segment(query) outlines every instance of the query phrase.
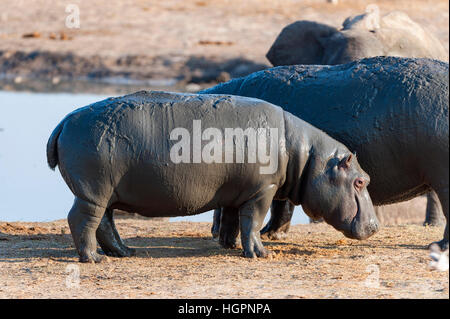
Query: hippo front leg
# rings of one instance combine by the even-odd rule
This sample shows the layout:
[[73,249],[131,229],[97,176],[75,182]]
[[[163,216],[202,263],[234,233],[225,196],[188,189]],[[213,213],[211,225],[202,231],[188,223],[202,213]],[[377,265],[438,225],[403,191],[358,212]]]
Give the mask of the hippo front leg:
[[266,237],[274,240],[282,238],[282,233],[287,233],[290,227],[290,222],[292,218],[295,206],[288,201],[273,200],[271,207],[271,217],[269,221],[265,227],[261,231],[261,236]]
[[126,246],[120,237],[114,223],[113,213],[113,209],[107,209],[96,232],[96,237],[99,244],[103,251],[107,256],[118,257],[129,257],[135,255],[135,249],[130,248]]
[[241,236],[241,240],[244,256],[249,258],[262,257],[266,257],[269,255],[269,251],[263,247],[260,235],[260,231],[263,222],[276,191],[276,185],[271,185],[263,191],[259,193],[253,198],[240,207],[239,212],[239,217]]
[[72,236],[77,250],[80,257],[80,262],[91,262],[100,263],[108,258],[97,253],[97,248],[96,231],[105,212],[105,208],[93,204],[76,197],[68,216],[68,221]]

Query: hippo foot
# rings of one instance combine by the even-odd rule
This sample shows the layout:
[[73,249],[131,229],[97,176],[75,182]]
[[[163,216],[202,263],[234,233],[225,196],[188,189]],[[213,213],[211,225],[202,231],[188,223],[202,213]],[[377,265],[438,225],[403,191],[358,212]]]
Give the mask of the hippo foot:
[[237,238],[234,236],[228,236],[225,234],[221,234],[223,235],[219,237],[219,243],[223,248],[228,249],[235,249],[237,246]]
[[113,250],[111,249],[103,248],[102,246],[102,249],[105,254],[106,255],[112,257],[131,257],[136,255],[136,249],[127,247],[128,246],[124,246]]
[[261,232],[261,238],[265,239],[274,240],[278,240],[287,236],[288,235],[284,232],[278,231],[268,231],[264,232]]
[[261,238],[272,240],[278,240],[287,236],[287,232],[289,231],[290,226],[290,222],[286,223],[280,227],[276,228],[271,225],[273,224],[267,224],[260,232]]
[[245,251],[244,249],[243,256],[243,257],[250,258],[258,258],[256,257],[263,258],[267,258],[272,255],[272,252],[264,248],[260,249],[256,249],[253,251]]
[[218,231],[216,232],[212,232],[212,239],[215,241],[217,241],[219,237],[219,232]]
[[100,263],[107,262],[109,261],[108,257],[104,256],[101,255],[96,252],[87,252],[89,253],[84,253],[80,255],[79,261],[83,263]]

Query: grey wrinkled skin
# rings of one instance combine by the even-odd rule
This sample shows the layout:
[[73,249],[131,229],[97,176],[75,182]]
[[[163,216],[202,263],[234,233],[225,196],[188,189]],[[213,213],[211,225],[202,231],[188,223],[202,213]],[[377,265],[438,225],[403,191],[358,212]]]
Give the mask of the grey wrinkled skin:
[[[68,222],[81,262],[100,262],[106,258],[96,252],[97,241],[107,256],[133,256],[134,250],[125,246],[114,225],[112,210],[117,209],[150,217],[167,217],[197,214],[223,206],[220,245],[229,248],[236,247],[236,238],[240,232],[245,257],[266,257],[269,252],[263,246],[259,234],[264,218],[273,199],[288,200],[297,205],[302,204],[311,216],[320,216],[340,231],[352,238],[366,238],[378,230],[378,222],[366,187],[370,178],[360,167],[354,155],[343,145],[316,128],[271,104],[257,99],[219,95],[184,94],[144,91],[116,98],[110,98],[79,109],[66,116],[50,136],[47,147],[47,160],[51,168],[58,166],[62,176],[75,196],[74,204],[68,215]],[[212,127],[224,132],[225,128],[278,128],[277,144],[280,151],[271,154],[271,160],[278,160],[278,166],[274,174],[260,174],[260,163],[224,163],[226,149],[222,152],[222,163],[173,163],[170,154],[171,147],[179,140],[170,140],[170,134],[174,128],[185,128],[192,136],[193,120],[200,120],[203,129]],[[247,142],[242,147],[248,152]],[[203,141],[203,146],[210,141]]]
[[[336,66],[313,66],[303,65],[278,67],[262,71],[216,86],[200,93],[232,94],[259,98],[279,106],[324,131],[356,153],[363,169],[368,172],[372,180],[369,189],[374,205],[383,205],[407,200],[425,193],[434,190],[439,198],[447,222],[443,238],[439,243],[442,249],[448,247],[449,132],[448,113],[448,63],[427,59],[420,59],[389,57],[375,57]],[[287,219],[282,214],[293,214],[287,210],[281,210],[281,216],[271,218]],[[269,226],[271,232],[278,230]]]

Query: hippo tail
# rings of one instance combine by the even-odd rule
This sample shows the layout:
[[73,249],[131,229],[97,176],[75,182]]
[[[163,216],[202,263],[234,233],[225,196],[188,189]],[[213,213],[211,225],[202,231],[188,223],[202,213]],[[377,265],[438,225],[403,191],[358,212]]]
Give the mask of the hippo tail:
[[62,130],[67,119],[67,117],[61,121],[53,131],[47,143],[47,161],[49,166],[53,171],[57,165],[59,161],[58,157],[57,146],[58,138]]

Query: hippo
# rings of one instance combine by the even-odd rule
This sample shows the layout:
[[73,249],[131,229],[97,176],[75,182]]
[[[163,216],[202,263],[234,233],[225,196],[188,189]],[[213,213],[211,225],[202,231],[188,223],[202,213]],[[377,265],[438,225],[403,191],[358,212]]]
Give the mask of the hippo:
[[113,210],[118,209],[150,217],[168,217],[198,214],[223,206],[222,219],[228,227],[223,227],[223,246],[234,246],[240,231],[244,257],[266,257],[270,253],[263,246],[259,234],[264,218],[273,199],[288,200],[295,205],[301,205],[313,216],[319,216],[350,238],[364,239],[375,233],[379,226],[367,188],[371,178],[359,166],[356,155],[318,129],[276,106],[257,99],[224,95],[208,95],[142,91],[137,93],[104,100],[78,109],[66,116],[51,134],[47,146],[47,158],[50,168],[58,167],[63,178],[76,198],[68,216],[68,223],[81,262],[102,262],[106,257],[96,252],[97,241],[106,255],[122,257],[131,255],[135,252],[123,243],[114,225]]
[[[369,5],[365,13],[346,18],[340,30],[328,25],[311,21],[297,21],[285,27],[278,36],[265,56],[275,66],[303,64],[325,64],[329,65],[342,64],[363,58],[379,56],[424,57],[448,62],[448,53],[437,38],[431,33],[415,22],[406,13],[399,11],[393,11],[381,16],[377,6]],[[426,194],[427,202],[424,225],[434,225],[439,226],[445,222],[439,200],[435,191]]]
[[389,56],[425,58],[435,59],[448,62],[448,53],[438,39],[431,33],[415,22],[406,13],[399,11],[394,11],[380,17],[379,11],[371,7],[366,13],[346,18],[340,30],[332,26],[318,22],[303,20],[297,21],[285,27],[278,36],[265,56],[275,66],[306,64],[324,64],[331,65],[342,64],[368,57]]
[[[246,77],[235,79],[200,92],[206,94],[232,94],[258,98],[280,106],[287,111],[322,130],[358,154],[361,167],[372,177],[369,189],[374,206],[383,205],[407,200],[433,190],[437,193],[447,222],[443,238],[438,244],[444,251],[448,246],[449,154],[448,90],[449,72],[448,63],[424,58],[374,57],[334,66],[318,65],[281,66],[254,73]],[[262,233],[272,235],[288,229],[294,206],[285,201],[274,201],[272,208],[272,217]],[[220,225],[220,212],[216,210],[212,232],[216,233]]]

